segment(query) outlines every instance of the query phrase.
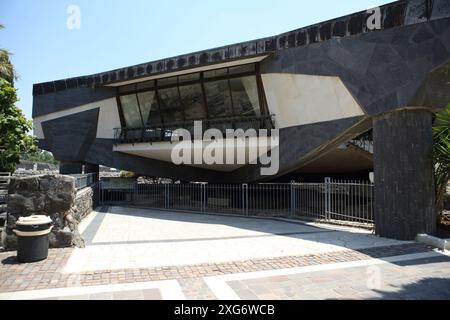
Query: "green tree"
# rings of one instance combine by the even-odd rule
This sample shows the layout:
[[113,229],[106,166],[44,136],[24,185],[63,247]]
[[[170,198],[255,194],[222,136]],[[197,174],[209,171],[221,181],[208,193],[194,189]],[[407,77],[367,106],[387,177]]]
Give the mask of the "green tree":
[[59,162],[53,157],[52,153],[45,150],[39,149],[35,149],[37,150],[28,150],[28,153],[24,153],[20,156],[21,160],[25,160],[34,162],[45,163],[56,164]]
[[[13,172],[16,165],[19,161],[21,153],[33,153],[36,149],[36,143],[35,138],[26,133],[32,128],[32,122],[27,120],[20,109],[16,107],[17,97],[16,90],[14,87],[14,80],[18,79],[10,58],[11,53],[7,49],[0,48],[0,171],[6,171]],[[0,23],[0,29],[5,28]]]
[[434,142],[433,147],[433,156],[435,172],[434,173],[435,178],[436,200],[436,209],[439,215],[443,212],[444,202],[447,186],[450,179],[450,103],[448,106],[436,114],[436,116],[433,128],[433,138]]
[[122,170],[121,172],[120,170],[119,176],[122,178],[132,178],[136,177],[136,174],[134,172],[126,171]]
[[26,119],[21,110],[15,105],[17,101],[16,89],[7,80],[0,78],[0,171],[13,172],[17,163],[19,162],[20,154],[25,153],[31,153],[36,151],[36,143],[35,138],[26,133],[32,128],[32,122]]
[[[6,80],[12,84],[17,78],[17,74],[10,60],[11,53],[7,50],[3,48],[0,48],[0,78]],[[4,29],[4,26],[0,24],[0,29]]]

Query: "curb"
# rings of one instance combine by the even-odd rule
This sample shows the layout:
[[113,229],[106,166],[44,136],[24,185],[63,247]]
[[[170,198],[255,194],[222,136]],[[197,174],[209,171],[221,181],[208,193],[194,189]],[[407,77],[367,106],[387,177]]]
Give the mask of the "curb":
[[415,240],[420,243],[422,243],[433,246],[444,251],[446,250],[450,250],[450,240],[446,239],[443,239],[432,236],[425,234],[418,234]]

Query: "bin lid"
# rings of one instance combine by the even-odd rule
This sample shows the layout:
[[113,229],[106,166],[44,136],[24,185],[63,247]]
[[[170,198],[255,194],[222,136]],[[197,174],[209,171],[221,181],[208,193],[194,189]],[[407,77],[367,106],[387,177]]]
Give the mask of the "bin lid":
[[48,224],[52,222],[51,218],[45,215],[30,215],[32,216],[24,217],[20,217],[16,223],[18,225],[37,225]]

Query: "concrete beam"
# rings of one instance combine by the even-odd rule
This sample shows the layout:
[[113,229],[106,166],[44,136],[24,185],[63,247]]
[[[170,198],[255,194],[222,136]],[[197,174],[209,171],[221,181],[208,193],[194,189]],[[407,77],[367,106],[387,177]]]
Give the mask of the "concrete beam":
[[82,174],[82,170],[83,168],[81,163],[73,162],[60,162],[60,166],[59,170],[60,174]]

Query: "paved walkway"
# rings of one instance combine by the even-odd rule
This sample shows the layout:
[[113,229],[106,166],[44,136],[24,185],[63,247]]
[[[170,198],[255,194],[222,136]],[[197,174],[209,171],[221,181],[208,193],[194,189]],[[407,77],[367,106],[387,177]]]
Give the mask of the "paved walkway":
[[284,222],[267,219],[256,219],[168,212],[112,207],[107,210],[91,214],[80,227],[87,242],[86,249],[51,249],[47,260],[29,264],[18,264],[14,252],[0,253],[0,299],[231,299],[403,299],[450,298],[450,257],[434,251],[430,247],[416,243],[395,241],[376,237],[364,231],[323,225]]
[[225,262],[330,252],[346,249],[357,249],[405,243],[373,236],[367,231],[358,231],[347,228],[328,228],[310,223],[291,223],[267,219],[253,219],[229,216],[208,215],[115,207],[110,207],[107,213],[101,212],[95,214],[83,233],[88,245],[86,249],[75,249],[64,271],[69,273],[107,269],[121,269]]

